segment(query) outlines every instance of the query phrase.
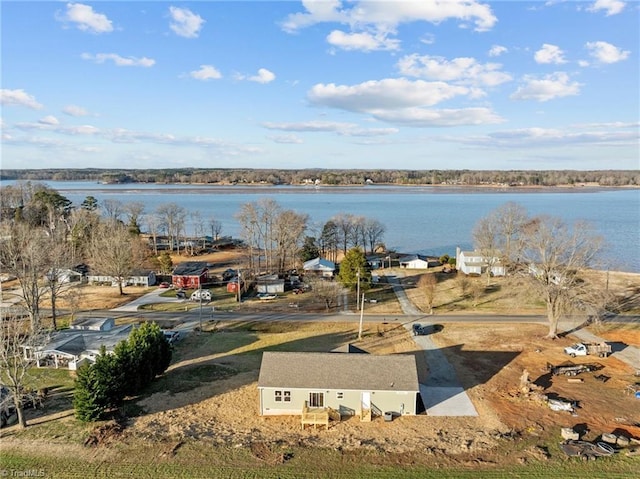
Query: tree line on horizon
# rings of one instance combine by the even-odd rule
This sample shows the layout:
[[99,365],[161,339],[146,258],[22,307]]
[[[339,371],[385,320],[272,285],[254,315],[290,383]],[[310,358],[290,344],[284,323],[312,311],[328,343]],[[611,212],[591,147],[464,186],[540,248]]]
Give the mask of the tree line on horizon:
[[92,181],[110,184],[124,183],[193,184],[203,184],[286,185],[319,184],[337,186],[376,184],[395,185],[430,185],[475,186],[497,185],[506,186],[546,186],[596,184],[600,186],[640,186],[640,172],[636,170],[467,170],[348,169],[268,169],[206,168],[182,168],[142,170],[132,169],[101,169],[97,168],[77,169],[46,169],[5,169],[0,172],[0,180],[61,181]]

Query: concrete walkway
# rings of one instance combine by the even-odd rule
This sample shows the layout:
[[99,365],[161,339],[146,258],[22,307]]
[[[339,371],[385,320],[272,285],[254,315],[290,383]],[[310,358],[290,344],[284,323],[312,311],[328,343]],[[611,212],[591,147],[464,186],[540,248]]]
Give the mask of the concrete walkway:
[[[442,351],[440,347],[435,344],[429,335],[414,336],[414,341],[424,352],[425,358],[429,368],[429,375],[425,384],[420,384],[420,393],[428,415],[437,416],[477,416],[478,413],[458,379],[454,369]],[[405,315],[424,315],[421,311],[416,308],[407,297],[396,276],[387,276],[387,281],[391,284],[402,309]],[[424,325],[432,324],[428,316],[424,316],[420,323]],[[413,323],[405,323],[405,328],[412,332]]]

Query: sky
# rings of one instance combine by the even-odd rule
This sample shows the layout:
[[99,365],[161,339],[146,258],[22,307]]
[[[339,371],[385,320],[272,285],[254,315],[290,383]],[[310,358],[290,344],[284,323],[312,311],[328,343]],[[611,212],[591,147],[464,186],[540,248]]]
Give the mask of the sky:
[[3,0],[0,4],[1,34],[1,165],[3,169],[62,168],[255,168],[544,170],[640,169],[640,5],[637,0],[543,1],[419,0],[189,1],[98,1],[90,2]]

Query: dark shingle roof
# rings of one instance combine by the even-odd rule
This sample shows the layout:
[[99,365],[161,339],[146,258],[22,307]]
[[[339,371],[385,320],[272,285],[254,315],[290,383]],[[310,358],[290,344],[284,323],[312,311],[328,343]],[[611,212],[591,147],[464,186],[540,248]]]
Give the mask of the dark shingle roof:
[[367,354],[314,353],[297,352],[264,352],[257,387],[282,387],[306,389],[331,389],[381,391],[419,391],[416,363],[412,355],[393,355],[379,356]]
[[208,270],[206,262],[183,262],[176,266],[173,272],[174,275],[187,276],[199,276],[204,272]]

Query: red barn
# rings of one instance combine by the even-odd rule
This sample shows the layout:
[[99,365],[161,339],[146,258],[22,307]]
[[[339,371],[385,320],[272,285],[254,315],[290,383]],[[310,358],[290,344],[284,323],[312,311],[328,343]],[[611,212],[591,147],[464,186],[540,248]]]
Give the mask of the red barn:
[[206,262],[184,262],[177,265],[172,274],[172,282],[175,287],[187,289],[196,289],[207,282],[208,278],[208,268]]

